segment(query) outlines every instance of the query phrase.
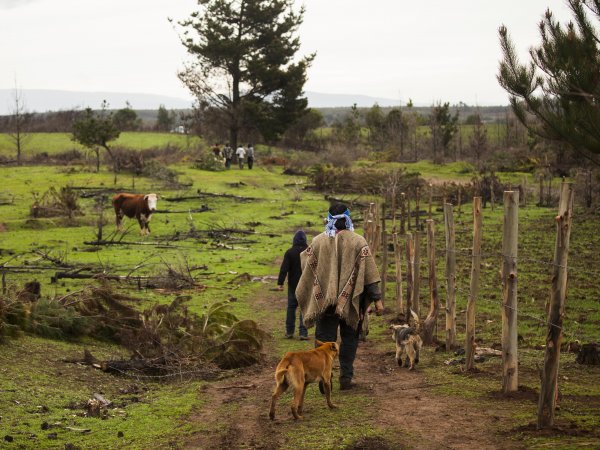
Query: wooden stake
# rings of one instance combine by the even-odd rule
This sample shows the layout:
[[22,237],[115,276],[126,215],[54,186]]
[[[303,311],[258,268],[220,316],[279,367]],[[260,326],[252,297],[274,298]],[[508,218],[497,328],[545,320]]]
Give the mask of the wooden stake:
[[432,220],[432,212],[433,192],[433,187],[431,183],[429,185],[429,195],[428,214],[428,219],[431,220]]
[[568,274],[567,270],[568,256],[572,223],[574,191],[572,184],[562,182],[558,213],[556,217],[557,233],[555,247],[550,307],[548,315],[548,331],[546,339],[546,348],[538,408],[538,420],[537,425],[538,429],[552,427],[554,423],[554,413],[556,405],[557,384],[561,342]]
[[420,229],[420,190],[417,186],[416,190],[415,207],[415,227],[418,232]]
[[407,213],[406,217],[407,225],[407,230],[410,231],[411,229],[411,213],[410,200],[410,196],[407,196]]
[[381,277],[381,284],[382,300],[385,300],[386,284],[388,265],[388,235],[385,229],[385,208],[383,208],[381,221],[382,225],[381,239],[382,243],[382,254]]
[[405,225],[406,217],[406,197],[404,192],[402,192],[400,198],[400,208],[401,212],[400,221],[400,235],[404,235],[406,231]]
[[470,287],[470,292],[467,305],[466,320],[466,340],[465,344],[466,370],[473,369],[475,348],[475,311],[476,301],[479,290],[479,282],[481,259],[481,244],[482,218],[481,197],[473,197],[473,237],[472,260]]
[[504,191],[504,200],[503,251],[502,249],[503,261],[502,273],[503,289],[502,328],[503,385],[503,393],[516,392],[518,388],[518,344],[517,339],[518,335],[517,324],[517,258],[518,236],[518,215],[519,195],[518,191]]
[[402,279],[401,258],[401,254],[402,250],[399,242],[398,233],[393,233],[393,244],[395,260],[396,287],[396,302],[397,310],[399,314],[404,312],[404,305],[402,287]]
[[412,302],[412,308],[415,313],[420,316],[420,252],[420,231],[415,231],[413,235],[414,244],[413,255],[414,253],[413,274],[413,284],[412,291],[413,297]]
[[427,245],[428,267],[428,273],[430,293],[430,307],[429,312],[423,326],[423,343],[426,345],[432,345],[435,341],[434,331],[437,321],[438,314],[440,306],[437,288],[437,283],[435,257],[435,223],[431,218],[426,221],[427,227]]
[[446,255],[446,291],[447,295],[446,304],[446,351],[451,351],[456,345],[456,295],[455,291],[456,279],[456,265],[455,242],[455,232],[453,216],[453,205],[445,202],[444,207],[445,231]]
[[391,190],[391,194],[392,198],[391,200],[392,216],[392,229],[394,233],[396,229],[396,211],[397,207],[396,202],[396,186],[394,185]]
[[413,293],[413,288],[414,274],[413,276],[414,268],[414,242],[413,235],[407,232],[406,237],[406,250],[407,272],[407,283],[406,306],[405,317],[407,324],[411,315]]

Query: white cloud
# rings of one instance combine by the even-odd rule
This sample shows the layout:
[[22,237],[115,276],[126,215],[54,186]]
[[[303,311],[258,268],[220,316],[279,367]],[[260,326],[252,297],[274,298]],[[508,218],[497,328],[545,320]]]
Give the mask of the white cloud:
[[39,0],[0,0],[0,9],[10,9],[24,6]]
[[[414,2],[405,0],[296,0],[297,5],[306,4],[305,20],[299,30],[303,55],[317,51],[317,56],[310,70],[306,90],[328,93],[360,94],[426,103],[436,100],[488,104],[507,103],[507,96],[495,79],[501,54],[497,30],[501,24],[506,24],[520,54],[525,58],[529,47],[539,42],[537,25],[546,9],[550,8],[562,22],[571,17],[563,0],[505,0],[495,2],[476,0]],[[0,16],[0,42],[4,42],[1,55],[0,88],[12,88],[16,77],[23,89],[56,89],[85,91],[144,92],[187,98],[187,92],[175,75],[188,57],[168,17],[181,21],[198,8],[197,0],[0,0],[0,8],[6,9]]]

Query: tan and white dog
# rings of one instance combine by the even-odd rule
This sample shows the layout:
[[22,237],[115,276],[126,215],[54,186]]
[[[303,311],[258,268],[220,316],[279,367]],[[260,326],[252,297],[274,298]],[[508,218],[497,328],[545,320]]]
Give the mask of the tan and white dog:
[[399,366],[403,367],[403,356],[407,356],[404,362],[405,367],[409,366],[409,370],[414,370],[415,364],[419,363],[419,356],[422,345],[422,340],[418,333],[420,323],[417,315],[411,309],[411,311],[416,323],[416,327],[411,327],[407,324],[401,325],[391,325],[390,328],[393,331],[392,336],[396,345],[396,360]]

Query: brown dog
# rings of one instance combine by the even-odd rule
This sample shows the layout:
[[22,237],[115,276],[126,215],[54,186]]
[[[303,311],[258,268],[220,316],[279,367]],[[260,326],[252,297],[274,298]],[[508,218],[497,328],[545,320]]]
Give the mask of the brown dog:
[[291,410],[295,419],[302,419],[303,402],[307,384],[314,382],[322,381],[328,406],[332,408],[337,408],[331,401],[331,397],[333,370],[333,361],[339,351],[338,343],[332,342],[323,343],[316,340],[318,347],[307,351],[287,352],[277,366],[275,374],[276,386],[271,399],[269,414],[271,420],[275,419],[275,405],[278,398],[291,385],[294,391],[294,397],[292,403]]

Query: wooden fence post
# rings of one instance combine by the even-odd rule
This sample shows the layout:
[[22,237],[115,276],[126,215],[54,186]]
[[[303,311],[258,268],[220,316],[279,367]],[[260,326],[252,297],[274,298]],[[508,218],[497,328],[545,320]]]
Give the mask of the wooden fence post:
[[401,213],[400,222],[400,235],[404,235],[406,231],[405,225],[406,217],[406,197],[404,192],[402,192],[400,198],[400,215]]
[[407,273],[407,282],[406,303],[405,320],[408,322],[411,316],[412,302],[413,295],[414,267],[414,242],[413,235],[407,232],[406,237],[406,249]]
[[398,314],[403,313],[404,311],[404,305],[402,289],[402,279],[401,258],[401,254],[402,250],[399,242],[398,233],[394,232],[393,235],[393,244],[395,260],[396,287],[396,303]]
[[560,351],[568,274],[567,271],[568,255],[572,222],[574,191],[572,184],[562,182],[558,213],[556,217],[557,233],[555,247],[550,307],[548,315],[548,331],[546,339],[546,348],[538,408],[538,420],[537,425],[538,429],[553,426],[557,386]]
[[435,257],[435,224],[432,218],[426,221],[427,227],[427,244],[428,266],[428,273],[430,293],[430,307],[429,312],[424,322],[423,329],[423,343],[426,345],[432,345],[435,341],[435,329],[440,305],[437,288],[437,283]]
[[412,298],[411,305],[412,303],[412,309],[420,318],[420,263],[420,233],[418,230],[413,233],[413,275]]
[[415,201],[415,227],[418,232],[420,229],[420,191],[419,187],[416,188]]
[[373,242],[371,248],[372,253],[374,257],[378,254],[380,248],[381,242],[381,235],[382,231],[379,216],[379,208],[376,203],[374,209],[373,230],[374,228]]
[[481,240],[482,220],[481,197],[473,197],[473,236],[472,263],[470,285],[470,292],[467,305],[466,320],[466,340],[465,344],[466,370],[473,369],[475,348],[475,307],[479,289],[479,280],[481,260]]
[[396,215],[397,203],[396,186],[394,185],[391,190],[391,197],[392,195],[391,201],[392,215],[391,213],[392,223],[392,229],[394,233],[396,229]]
[[517,339],[518,335],[517,324],[517,259],[518,237],[518,218],[519,196],[518,191],[504,191],[504,215],[502,255],[503,261],[502,273],[503,293],[502,326],[503,393],[516,392],[518,388],[518,344]]
[[446,291],[447,295],[446,300],[446,334],[446,351],[451,351],[456,345],[456,293],[455,295],[456,269],[455,238],[455,232],[453,216],[453,205],[449,203],[444,203],[445,232],[446,256]]
[[433,186],[430,182],[429,187],[429,194],[428,213],[428,219],[432,220],[432,213],[433,193]]
[[382,254],[381,277],[381,292],[382,296],[381,300],[385,303],[386,291],[386,283],[388,267],[388,236],[387,231],[383,230],[382,233],[382,247],[383,251]]
[[407,231],[410,230],[411,230],[411,209],[410,196],[407,196],[406,199],[407,212],[406,217],[407,227]]

